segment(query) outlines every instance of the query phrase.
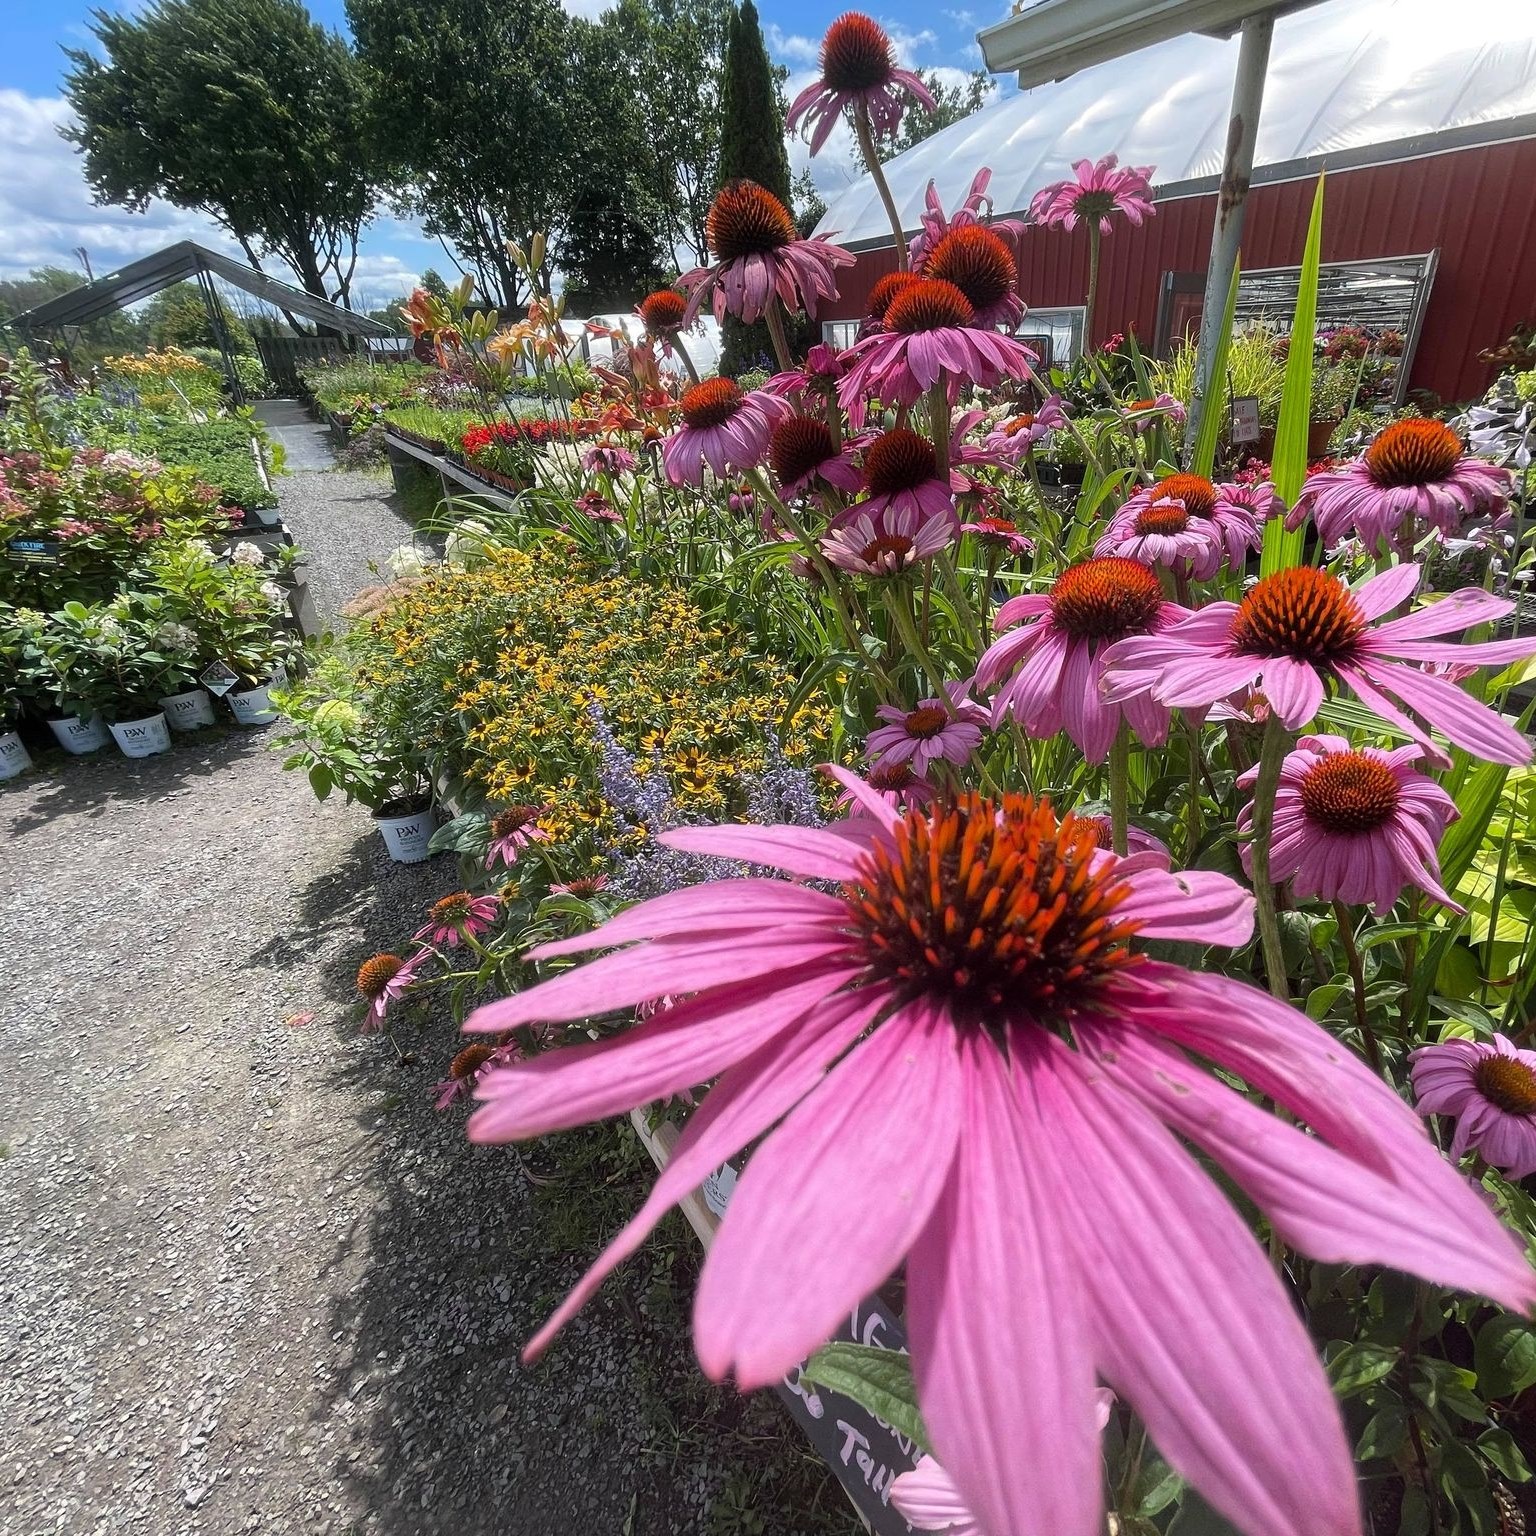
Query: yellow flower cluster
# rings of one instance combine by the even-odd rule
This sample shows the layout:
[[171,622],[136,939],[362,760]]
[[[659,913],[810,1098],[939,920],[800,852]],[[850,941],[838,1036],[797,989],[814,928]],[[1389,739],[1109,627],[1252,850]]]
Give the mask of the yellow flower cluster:
[[215,376],[215,370],[179,348],[172,346],[162,350],[149,349],[144,355],[125,355],[103,359],[103,367],[107,372],[135,377],[166,377],[183,374]]
[[[780,728],[793,682],[785,667],[751,654],[740,639],[709,624],[683,593],[671,588],[597,569],[567,540],[548,540],[534,553],[495,547],[471,570],[446,569],[417,584],[367,625],[361,681],[375,694],[375,716],[438,745],[447,761],[496,803],[538,803],[549,807],[542,824],[557,841],[613,830],[599,784],[600,758],[589,709],[595,704],[642,774],[661,771],[678,805],[716,817],[739,810],[746,778],[764,766],[766,728]],[[783,731],[783,748],[791,760],[809,762],[826,755],[833,725],[826,711],[807,705]]]

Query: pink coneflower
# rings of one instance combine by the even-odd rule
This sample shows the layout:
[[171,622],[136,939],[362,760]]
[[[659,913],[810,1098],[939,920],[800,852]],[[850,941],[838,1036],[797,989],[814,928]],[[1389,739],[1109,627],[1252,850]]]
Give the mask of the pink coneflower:
[[1022,595],[1005,602],[994,619],[999,633],[1018,623],[1021,627],[995,641],[979,660],[975,682],[980,690],[997,689],[992,712],[996,725],[1012,715],[1030,735],[1044,739],[1064,730],[1091,762],[1106,759],[1123,716],[1144,743],[1159,744],[1167,738],[1171,712],[1142,695],[1128,699],[1124,705],[1107,703],[1098,689],[1108,647],[1125,637],[1158,633],[1187,615],[1188,610],[1165,600],[1157,576],[1142,563],[1116,556],[1091,558],[1063,571],[1047,593]]
[[803,120],[811,130],[809,138],[810,154],[817,154],[846,109],[865,113],[876,137],[886,139],[897,133],[909,94],[931,112],[937,109],[933,97],[917,73],[897,67],[893,43],[882,27],[866,15],[851,11],[835,19],[824,36],[820,52],[821,77],[798,94],[786,115],[786,130],[796,134]]
[[808,415],[793,414],[774,425],[767,458],[785,496],[795,496],[828,487],[851,494],[862,488],[863,476],[855,462],[855,445],[851,443],[839,447],[825,421]]
[[1034,548],[1034,541],[1022,532],[1013,521],[1005,517],[987,514],[977,516],[971,521],[962,523],[961,531],[972,535],[985,547],[995,551],[1000,550],[1010,555],[1017,555],[1032,552]]
[[1117,511],[1095,547],[1095,554],[1121,554],[1153,566],[1183,567],[1197,579],[1210,580],[1225,566],[1240,572],[1248,553],[1261,545],[1265,518],[1282,505],[1271,487],[1220,486],[1200,475],[1175,473],[1135,492]]
[[734,381],[718,376],[691,387],[680,397],[681,423],[665,440],[662,451],[664,468],[671,484],[701,486],[706,464],[719,478],[727,478],[731,470],[754,469],[767,454],[772,428],[791,408],[781,399],[758,390],[745,394]]
[[1119,641],[1105,658],[1104,697],[1123,702],[1142,695],[1170,708],[1201,709],[1242,690],[1260,687],[1287,728],[1298,729],[1317,715],[1330,681],[1353,692],[1367,708],[1420,743],[1436,762],[1444,759],[1427,734],[1388,695],[1430,720],[1451,742],[1486,760],[1519,765],[1531,760],[1530,743],[1493,710],[1418,664],[1439,662],[1508,663],[1536,653],[1536,636],[1500,642],[1457,644],[1434,638],[1502,618],[1514,605],[1478,589],[1466,589],[1407,616],[1381,623],[1374,622],[1409,599],[1419,584],[1420,566],[1407,563],[1379,573],[1353,592],[1342,579],[1316,567],[1294,567],[1262,579],[1237,603],[1213,602],[1159,633]]
[[1182,426],[1187,418],[1186,408],[1177,398],[1164,392],[1160,392],[1151,398],[1133,401],[1125,407],[1125,425],[1138,434],[1148,430],[1162,417],[1177,425]]
[[[1276,881],[1291,879],[1296,898],[1370,905],[1379,916],[1392,908],[1405,885],[1414,885],[1457,912],[1463,910],[1441,886],[1436,851],[1445,829],[1459,814],[1450,796],[1431,779],[1411,766],[1423,754],[1416,744],[1387,751],[1372,747],[1353,748],[1345,738],[1329,735],[1303,736],[1284,760],[1276,796],[1270,854],[1270,875]],[[1251,801],[1239,815],[1239,831],[1250,831],[1254,810]],[[1236,781],[1251,790],[1260,772],[1256,765]],[[1243,866],[1251,872],[1251,842],[1242,849]]]
[[[468,1133],[477,1143],[524,1139],[609,1116],[718,1076],[647,1202],[527,1348],[535,1356],[670,1207],[721,1163],[759,1139],[704,1263],[694,1310],[695,1347],[706,1375],[751,1389],[773,1383],[825,1340],[852,1308],[905,1262],[910,1347],[920,1406],[937,1456],[985,1531],[1090,1536],[1103,1528],[1096,1375],[1128,1402],[1170,1464],[1251,1536],[1357,1530],[1355,1470],[1335,1399],[1287,1290],[1238,1211],[1181,1140],[1213,1160],[1290,1245],[1329,1263],[1385,1264],[1525,1310],[1536,1289],[1519,1244],[1436,1149],[1398,1095],[1305,1015],[1238,980],[1137,954],[1131,938],[1235,946],[1252,932],[1252,895],[1216,871],[1171,872],[1099,851],[1092,831],[1022,796],[967,796],[901,817],[871,796],[871,815],[824,829],[784,826],[683,827],[661,834],[668,846],[788,873],[795,879],[725,878],[649,900],[590,932],[532,951],[535,960],[624,947],[475,1013],[472,1032],[611,1014],[668,991],[689,999],[617,1038],[485,1073]],[[1204,1062],[1242,1078],[1302,1124],[1289,1124],[1213,1075]]]
[[[1128,855],[1149,853],[1157,856],[1164,868],[1171,867],[1171,856],[1167,845],[1160,839],[1135,824],[1128,824],[1126,831]],[[1093,828],[1098,848],[1105,851],[1113,851],[1113,822],[1109,815],[1087,814],[1078,816],[1078,820]]]
[[492,1061],[501,1056],[505,1048],[487,1044],[471,1044],[459,1051],[450,1064],[448,1077],[434,1087],[434,1105],[441,1112],[459,1100],[470,1098],[480,1075]]
[[611,476],[634,469],[636,462],[634,455],[621,445],[609,442],[603,442],[590,447],[581,456],[581,467],[589,473],[601,472]]
[[899,270],[884,275],[877,280],[871,290],[867,305],[867,321],[874,326],[883,328],[886,313],[896,297],[921,280],[917,272]]
[[[909,262],[914,273],[924,272],[929,254],[947,234],[966,227],[984,225],[983,210],[990,216],[992,203],[987,191],[992,173],[987,166],[977,171],[962,203],[952,214],[946,214],[938,195],[935,182],[930,180],[925,191],[924,208],[920,215],[920,229],[909,244]],[[995,234],[1021,235],[1026,226],[1019,220],[992,220],[988,216],[984,226]]]
[[675,289],[663,289],[651,293],[639,302],[635,312],[649,335],[658,340],[667,340],[676,335],[686,324],[687,298]]
[[490,841],[485,863],[487,869],[495,868],[498,862],[507,867],[514,865],[523,851],[534,843],[548,840],[549,834],[539,825],[538,818],[544,813],[544,807],[535,805],[515,805],[496,812],[490,820]]
[[[949,1536],[987,1536],[970,1511],[953,1479],[931,1455],[923,1454],[915,1468],[896,1477],[890,1485],[890,1504],[917,1530],[945,1533]],[[1101,1432],[1107,1424],[1115,1403],[1115,1393],[1101,1387],[1095,1391],[1095,1428]]]
[[440,946],[455,947],[467,938],[475,938],[491,928],[500,910],[500,899],[494,895],[475,896],[461,891],[442,898],[435,903],[430,910],[428,923],[417,933],[416,938]]
[[1120,167],[1116,154],[1108,154],[1096,163],[1086,159],[1073,163],[1074,178],[1047,185],[1034,195],[1029,206],[1030,217],[1037,223],[1072,231],[1079,222],[1095,223],[1103,236],[1112,232],[1111,215],[1121,212],[1134,226],[1155,213],[1150,180],[1154,167]]
[[1512,1179],[1522,1179],[1536,1172],[1536,1052],[1521,1049],[1497,1032],[1490,1043],[1456,1038],[1412,1052],[1411,1080],[1420,1113],[1449,1115],[1458,1118],[1450,1155],[1456,1160],[1471,1149]]
[[963,682],[947,684],[948,702],[936,697],[921,700],[915,709],[909,711],[896,706],[879,706],[876,714],[886,724],[871,731],[867,741],[867,755],[880,762],[908,762],[919,776],[925,775],[932,764],[943,760],[962,767],[981,744],[986,713],[966,700],[967,685]]
[[389,1008],[406,994],[424,960],[428,958],[427,952],[419,951],[407,960],[390,953],[376,954],[360,966],[356,978],[357,991],[367,1001],[368,1006],[362,1026],[365,1031],[375,1031],[383,1028]]
[[925,254],[921,270],[923,277],[951,281],[966,297],[975,312],[975,324],[986,327],[1000,325],[1012,332],[1023,318],[1026,307],[1017,292],[1017,268],[1013,254],[1006,242],[993,230],[975,221],[951,227]]
[[788,210],[774,195],[751,180],[730,181],[718,193],[707,214],[706,233],[715,264],[695,269],[679,278],[679,286],[690,294],[685,320],[691,324],[706,297],[712,295],[714,316],[722,321],[727,311],[750,323],[760,319],[775,296],[789,313],[803,310],[814,319],[819,301],[836,299],[835,269],[853,263],[855,256],[825,239],[800,239]]
[[607,875],[600,873],[588,876],[578,876],[567,882],[550,885],[550,893],[569,895],[582,900],[588,900],[606,890],[610,883]]
[[975,310],[957,286],[945,280],[924,278],[897,294],[886,311],[885,330],[857,341],[848,351],[850,366],[839,386],[839,400],[846,408],[872,395],[890,403],[911,406],[935,383],[943,378],[952,405],[964,384],[990,389],[1006,378],[1031,378],[1035,355],[1016,338],[976,327]]
[[1404,419],[1384,427],[1362,457],[1341,467],[1308,477],[1288,520],[1293,529],[1310,516],[1326,549],[1354,536],[1373,554],[1389,550],[1407,555],[1418,537],[1433,527],[1448,537],[1457,537],[1474,519],[1496,517],[1504,510],[1513,479],[1510,471],[1465,454],[1463,440],[1445,423],[1431,419]]
[[871,765],[857,789],[845,787],[836,802],[849,816],[870,816],[872,804],[882,805],[897,813],[920,808],[933,800],[936,793],[932,786],[915,771],[910,761],[885,761]]
[[589,491],[576,498],[572,505],[591,521],[614,523],[623,521],[622,517],[605,497],[599,492]]
[[1067,420],[1059,394],[1052,393],[1035,412],[1023,412],[1000,420],[982,440],[982,450],[995,461],[1017,466],[1030,456],[1036,445],[1049,439],[1051,433],[1067,426]]
[[908,428],[896,427],[877,435],[863,446],[863,474],[869,495],[840,515],[834,528],[861,514],[880,519],[892,512],[914,515],[921,520],[937,517],[948,518],[952,531],[958,528],[958,516],[955,509],[955,494],[966,482],[956,474],[940,475],[935,448],[926,437]]
[[869,514],[862,503],[841,516],[839,522],[820,543],[827,561],[853,573],[879,577],[895,576],[921,562],[932,558],[952,543],[958,523],[952,510],[925,515],[911,507],[893,507],[878,515]]

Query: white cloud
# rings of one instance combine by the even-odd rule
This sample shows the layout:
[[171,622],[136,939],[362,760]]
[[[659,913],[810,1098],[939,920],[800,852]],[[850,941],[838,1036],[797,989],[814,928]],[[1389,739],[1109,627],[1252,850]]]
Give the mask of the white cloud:
[[777,61],[786,65],[816,66],[819,61],[820,40],[797,34],[785,34],[777,24],[769,23],[765,39],[770,52]]

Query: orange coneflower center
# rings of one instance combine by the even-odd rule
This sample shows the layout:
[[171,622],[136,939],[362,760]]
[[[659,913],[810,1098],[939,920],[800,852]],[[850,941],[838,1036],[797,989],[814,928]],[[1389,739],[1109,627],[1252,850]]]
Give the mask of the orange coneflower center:
[[472,898],[468,892],[457,892],[442,898],[433,905],[430,914],[434,924],[440,926],[461,926],[469,920]]
[[[902,566],[914,548],[913,541],[907,536],[897,533],[881,533],[864,546],[860,553],[860,560],[873,567],[883,567],[892,563],[898,567]],[[893,562],[886,557],[894,557]]]
[[381,953],[371,957],[360,966],[356,978],[357,991],[370,1001],[378,998],[404,965],[402,958],[391,953]]
[[1373,831],[1388,822],[1397,810],[1401,797],[1401,785],[1389,766],[1377,758],[1353,751],[1328,754],[1307,770],[1299,782],[1299,796],[1308,819],[1334,834],[1349,834]]
[[1239,652],[1261,656],[1289,656],[1323,664],[1349,655],[1367,626],[1350,589],[1340,579],[1316,567],[1294,567],[1261,579],[1242,599],[1233,629],[1233,640]]
[[903,723],[905,731],[909,736],[920,739],[931,739],[940,735],[951,718],[942,706],[933,705],[920,707],[906,714]]
[[867,775],[867,781],[873,788],[883,791],[898,791],[908,788],[918,777],[907,760],[882,762],[872,766]]
[[1017,270],[1014,257],[1003,239],[981,225],[969,224],[952,229],[937,242],[925,265],[926,276],[931,279],[942,279],[953,283],[977,310],[985,310],[997,304],[1013,292],[1017,281]]
[[868,303],[868,313],[871,318],[883,323],[890,305],[899,294],[922,280],[918,275],[908,271],[900,271],[887,274],[876,281],[871,291]]
[[1014,522],[1006,518],[991,516],[984,516],[977,519],[973,527],[977,537],[985,542],[1009,543],[1018,536],[1018,528]]
[[471,1077],[479,1071],[496,1052],[497,1047],[489,1044],[472,1044],[462,1049],[453,1059],[449,1067],[449,1076],[456,1081]]
[[638,307],[640,316],[647,330],[657,334],[672,332],[681,328],[686,310],[686,301],[683,296],[674,290],[667,289],[654,292],[643,299]]
[[834,20],[824,36],[820,54],[822,79],[835,92],[865,92],[878,89],[888,82],[895,66],[894,50],[890,39],[878,23],[862,13],[849,12]]
[[1134,525],[1137,535],[1172,535],[1182,532],[1189,526],[1190,514],[1184,504],[1176,500],[1167,500],[1154,502],[1137,514]]
[[974,308],[962,292],[954,283],[941,279],[923,278],[905,288],[891,300],[884,316],[887,330],[905,334],[968,326],[974,321]]
[[709,246],[718,261],[724,262],[777,250],[796,241],[797,231],[788,210],[771,192],[748,178],[727,182],[717,195],[706,216],[706,233]]
[[723,425],[742,408],[745,397],[739,386],[732,380],[722,377],[716,377],[692,386],[683,393],[680,402],[681,414],[684,424],[691,428],[709,428]]
[[823,421],[804,415],[795,415],[782,420],[771,433],[769,448],[769,460],[775,475],[782,485],[791,485],[801,480],[837,453],[831,432]]
[[1024,413],[1008,419],[1001,424],[1001,431],[1010,436],[1029,431],[1035,424],[1037,417],[1032,413]]
[[1384,488],[1423,485],[1443,480],[1450,475],[1464,452],[1464,445],[1457,433],[1443,422],[1430,419],[1407,419],[1390,424],[1375,438],[1363,458],[1373,482]]
[[541,812],[541,807],[529,805],[519,805],[506,808],[496,813],[491,822],[491,831],[493,839],[499,840],[511,836],[536,822]]
[[876,439],[865,451],[864,468],[871,496],[886,496],[913,489],[937,477],[937,458],[932,444],[918,433],[906,428],[893,428]]
[[1509,1114],[1524,1115],[1536,1113],[1536,1074],[1521,1060],[1499,1054],[1483,1056],[1474,1070],[1474,1079],[1479,1092],[1496,1106]]
[[1164,596],[1155,572],[1135,560],[1117,556],[1091,558],[1064,571],[1054,582],[1050,594],[1052,621],[1074,638],[1089,640],[1113,640],[1144,632],[1155,618]]
[[1152,489],[1151,499],[1154,503],[1170,500],[1180,501],[1190,516],[1209,519],[1214,513],[1217,501],[1216,487],[1211,481],[1199,475],[1179,473],[1161,479]]
[[1095,828],[1068,814],[1059,822],[1049,803],[1013,793],[994,800],[969,792],[927,814],[909,815],[866,856],[858,879],[844,889],[871,973],[921,992],[937,993],[951,1001],[996,1007],[1005,1001],[1017,1008],[1059,1008],[1080,990],[1134,961],[1125,944],[1137,926],[1114,915],[1130,889],[1107,865],[1094,871]]

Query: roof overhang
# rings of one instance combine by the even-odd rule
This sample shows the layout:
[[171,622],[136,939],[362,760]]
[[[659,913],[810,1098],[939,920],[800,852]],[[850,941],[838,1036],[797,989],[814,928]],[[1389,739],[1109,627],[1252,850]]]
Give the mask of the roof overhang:
[[1277,16],[1315,4],[1318,0],[1039,0],[1003,21],[976,34],[988,69],[994,73],[1016,71],[1020,88],[1030,89],[1192,31],[1227,38],[1253,14]]

